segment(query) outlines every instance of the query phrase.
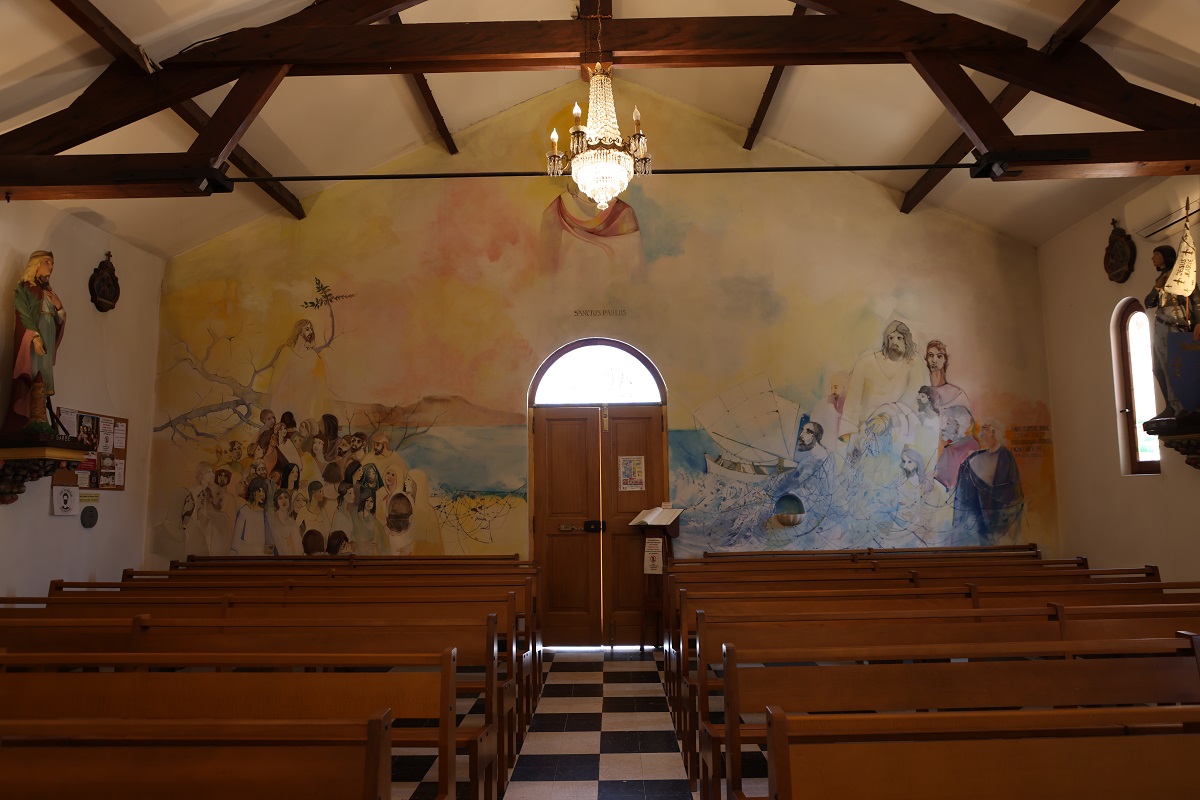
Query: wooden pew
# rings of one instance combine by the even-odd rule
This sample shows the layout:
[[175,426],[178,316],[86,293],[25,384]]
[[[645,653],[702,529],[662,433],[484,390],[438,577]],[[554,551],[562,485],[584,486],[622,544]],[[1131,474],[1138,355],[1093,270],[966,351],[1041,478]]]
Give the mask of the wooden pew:
[[749,585],[757,592],[834,589],[839,590],[931,587],[992,586],[1038,586],[1059,584],[1160,583],[1159,569],[1153,566],[1123,569],[1090,570],[1077,568],[1057,569],[1025,569],[1015,565],[999,569],[992,567],[935,567],[894,571],[885,569],[868,573],[846,573],[839,571],[753,568],[745,571],[719,571],[715,573],[673,574],[667,577],[664,609],[667,634],[663,645],[671,652],[677,639],[676,630],[683,624],[678,612],[680,591],[695,592],[729,590],[742,593]]
[[775,800],[836,797],[840,800],[896,800],[919,797],[923,800],[987,800],[1087,798],[1091,800],[1124,800],[1137,797],[1193,797],[1200,793],[1200,774],[1191,768],[1200,754],[1200,708],[1114,708],[1003,712],[958,712],[915,714],[863,714],[820,716],[787,713],[775,705],[767,709],[769,796]]
[[714,574],[722,572],[768,569],[786,569],[817,570],[821,569],[862,570],[941,568],[973,568],[977,569],[1018,567],[1024,569],[1088,569],[1088,558],[1039,559],[1008,557],[970,558],[962,557],[933,558],[911,557],[836,559],[793,559],[769,558],[723,559],[697,559],[689,561],[670,561],[668,571],[673,574],[695,573]]
[[126,568],[122,573],[122,581],[192,581],[210,579],[230,579],[254,576],[271,578],[292,577],[363,577],[390,578],[398,582],[406,581],[411,577],[436,577],[461,576],[468,579],[489,577],[498,578],[537,577],[539,569],[536,565],[526,562],[522,564],[477,565],[467,566],[440,563],[415,565],[399,564],[394,565],[356,562],[335,563],[311,560],[306,562],[292,562],[193,566],[185,569],[151,570]]
[[391,796],[391,714],[384,711],[365,719],[110,719],[0,719],[0,784],[6,797],[28,800],[58,800],[69,797],[118,798],[125,800],[211,800],[259,800],[270,797],[319,797],[334,800],[385,800]]
[[669,620],[664,648],[664,688],[677,735],[681,742],[690,780],[695,781],[695,728],[696,686],[693,667],[696,615],[697,610],[710,610],[714,613],[729,616],[845,610],[871,610],[913,608],[971,608],[973,604],[969,589],[950,587],[839,591],[833,590],[762,591],[755,588],[729,586],[720,591],[693,591],[681,589]]
[[457,677],[458,694],[483,697],[485,704],[484,726],[496,726],[498,793],[504,792],[519,743],[515,679],[498,680],[497,616],[490,613],[485,620],[457,620],[451,619],[395,621],[360,619],[157,619],[147,615],[116,619],[0,619],[0,647],[11,653],[212,653],[370,654],[375,662],[388,656],[441,651],[452,646],[457,652],[457,667],[464,672]]
[[[1107,617],[1100,616],[1101,609],[1090,609],[1085,624],[1078,626],[1066,606],[1048,605],[1042,608],[1016,609],[869,612],[779,615],[759,617],[711,617],[702,611],[697,614],[697,699],[692,730],[699,730],[699,775],[719,785],[721,755],[728,729],[713,723],[709,716],[714,697],[725,690],[724,682],[715,670],[721,668],[724,648],[735,648],[737,652],[761,654],[775,650],[845,649],[881,645],[951,645],[986,642],[1049,642],[1084,639],[1171,638],[1182,628],[1200,630],[1200,605],[1159,606],[1161,616],[1150,616],[1146,606],[1114,607]],[[738,766],[726,761],[726,774],[732,774],[731,788],[739,788]]]
[[720,590],[692,591],[680,590],[673,619],[669,618],[669,637],[665,644],[664,678],[669,701],[678,726],[682,707],[686,703],[685,684],[693,654],[689,647],[695,628],[695,610],[702,608],[711,613],[725,616],[829,611],[971,608],[1006,608],[1029,607],[1055,602],[1074,605],[1145,604],[1200,602],[1200,582],[1148,582],[1020,586],[983,586],[969,583],[958,586],[920,587],[903,589],[763,591],[757,583],[753,588],[730,586]]
[[692,752],[691,742],[696,742],[697,689],[693,670],[696,611],[702,609],[720,616],[749,616],[776,613],[801,613],[805,612],[977,608],[1015,608],[1037,606],[1054,602],[1084,605],[1111,604],[1200,602],[1200,583],[1135,582],[1128,584],[1074,584],[1012,587],[975,585],[898,589],[828,591],[760,592],[751,589],[731,587],[723,592],[679,592],[679,610],[664,657],[665,688],[678,736],[685,754]]
[[[741,719],[771,706],[809,714],[909,712],[915,710],[959,711],[1007,708],[1200,703],[1200,683],[1195,634],[1182,634],[1174,638],[1048,642],[1001,642],[853,647],[745,649],[726,645],[723,662],[725,717],[722,727],[708,726],[702,736],[706,763],[701,766],[702,797],[711,798],[719,782],[714,740],[722,737],[726,754],[738,754],[742,745],[766,743],[766,727]],[[740,760],[726,757],[728,797],[747,800],[741,789]]]
[[[274,596],[268,593],[246,597],[234,594],[189,593],[161,590],[154,592],[72,591],[41,598],[5,598],[6,602],[21,604],[16,608],[0,609],[0,618],[115,617],[149,614],[162,618],[263,619],[285,619],[370,620],[400,624],[416,620],[485,620],[489,612],[497,615],[502,644],[502,662],[507,668],[501,683],[501,697],[509,698],[508,681],[516,682],[516,751],[527,730],[540,685],[534,683],[531,676],[535,664],[528,649],[518,649],[523,642],[516,629],[519,618],[515,593],[502,588],[463,588],[455,592],[457,599],[447,598],[445,589],[437,597],[420,588],[389,589],[385,595],[374,589],[366,591],[349,590],[315,597],[302,593]],[[500,719],[508,719],[507,711]]]
[[521,555],[517,553],[510,553],[471,555],[360,555],[356,553],[349,553],[345,555],[323,555],[317,558],[310,555],[197,555],[189,552],[186,559],[172,561],[172,569],[177,565],[181,567],[228,564],[279,563],[283,561],[347,561],[365,564],[378,563],[382,564],[397,560],[402,563],[423,564],[443,563],[450,564],[481,564],[508,563],[508,561],[521,561]]
[[[455,797],[455,749],[464,747],[470,754],[471,800],[494,800],[497,775],[494,729],[455,725],[455,651],[448,649],[442,653],[402,656],[271,654],[104,654],[0,653],[0,720],[75,718],[105,719],[122,717],[153,718],[200,717],[211,719],[277,718],[292,717],[323,718],[372,713],[363,708],[392,707],[391,747],[437,749],[439,798]],[[435,727],[406,727],[403,721],[438,720]],[[296,671],[313,667],[343,670],[335,672]],[[83,671],[79,669],[114,669],[119,671]],[[271,671],[228,671],[240,668]]]
[[910,548],[875,548],[828,550],[727,551],[715,552],[705,552],[702,558],[715,560],[730,558],[734,559],[759,556],[788,558],[827,555],[837,555],[877,557],[920,555],[978,557],[991,555],[1006,556],[1014,555],[1040,559],[1041,554],[1039,546],[1034,542],[1010,545],[945,546]]
[[672,635],[680,623],[678,594],[685,589],[694,592],[728,590],[739,592],[751,584],[755,592],[786,591],[805,589],[880,589],[884,588],[1005,584],[1032,584],[1078,582],[1158,582],[1160,578],[1157,567],[1110,570],[1086,570],[1077,561],[1058,568],[1039,567],[1030,569],[1024,564],[990,565],[961,564],[924,566],[920,568],[893,570],[870,561],[870,566],[837,566],[831,574],[825,569],[812,569],[807,565],[787,567],[754,565],[733,570],[723,569],[712,571],[674,572],[667,575],[664,603],[667,635],[664,645],[668,652],[673,651]]
[[[495,598],[511,592],[516,595],[518,607],[511,650],[513,663],[522,689],[519,693],[521,732],[528,728],[541,687],[541,636],[535,597],[536,579],[527,574],[463,576],[453,574],[415,575],[399,582],[383,575],[345,574],[334,580],[318,577],[273,578],[269,576],[220,577],[187,575],[174,580],[154,579],[113,582],[85,582],[51,581],[48,594],[52,597],[85,594],[93,596],[105,593],[132,594],[154,598],[167,593],[178,596],[276,597],[280,595],[331,598],[376,598],[381,592],[394,597],[404,594],[445,597],[447,602],[471,598]],[[502,620],[501,631],[510,642]]]

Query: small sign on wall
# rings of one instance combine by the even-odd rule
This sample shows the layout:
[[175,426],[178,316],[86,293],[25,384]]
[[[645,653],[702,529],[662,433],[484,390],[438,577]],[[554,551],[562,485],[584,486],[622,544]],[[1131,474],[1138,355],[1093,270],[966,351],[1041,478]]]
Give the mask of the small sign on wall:
[[54,485],[51,492],[52,504],[52,516],[70,516],[79,514],[78,487],[71,486]]
[[663,574],[663,540],[658,537],[650,537],[645,540],[644,557],[644,574],[655,574],[659,575]]

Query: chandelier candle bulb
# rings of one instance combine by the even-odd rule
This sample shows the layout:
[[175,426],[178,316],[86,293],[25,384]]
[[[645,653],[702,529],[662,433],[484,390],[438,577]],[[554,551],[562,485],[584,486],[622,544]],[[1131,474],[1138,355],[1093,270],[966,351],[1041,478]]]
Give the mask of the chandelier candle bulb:
[[640,113],[636,105],[633,111],[634,129],[635,134],[641,133],[641,117]]
[[556,129],[552,129],[551,139],[552,145],[552,151],[546,154],[547,162],[547,174],[552,177],[557,177],[563,174],[565,160],[565,154],[560,154],[558,150],[558,135]]

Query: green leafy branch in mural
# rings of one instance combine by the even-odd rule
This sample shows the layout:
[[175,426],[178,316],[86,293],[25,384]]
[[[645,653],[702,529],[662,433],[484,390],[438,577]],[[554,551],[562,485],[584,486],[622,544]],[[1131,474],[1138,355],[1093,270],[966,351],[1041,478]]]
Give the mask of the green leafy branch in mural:
[[320,346],[313,348],[315,352],[319,352],[332,344],[335,334],[336,324],[332,306],[336,302],[354,297],[354,294],[334,294],[331,287],[323,283],[319,277],[314,277],[316,296],[311,300],[302,302],[302,308],[317,310],[325,306],[329,310],[330,322],[328,334],[325,342]]

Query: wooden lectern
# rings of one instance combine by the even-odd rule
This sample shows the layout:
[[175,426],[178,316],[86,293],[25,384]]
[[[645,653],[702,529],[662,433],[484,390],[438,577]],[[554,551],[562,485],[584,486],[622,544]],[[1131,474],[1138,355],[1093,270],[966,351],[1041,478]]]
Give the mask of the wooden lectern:
[[653,616],[655,641],[661,642],[663,635],[663,597],[666,565],[672,557],[672,540],[679,536],[679,518],[683,509],[657,507],[641,511],[630,523],[630,527],[642,527],[645,540],[643,601],[642,620],[640,628],[640,647],[644,652],[647,616]]

